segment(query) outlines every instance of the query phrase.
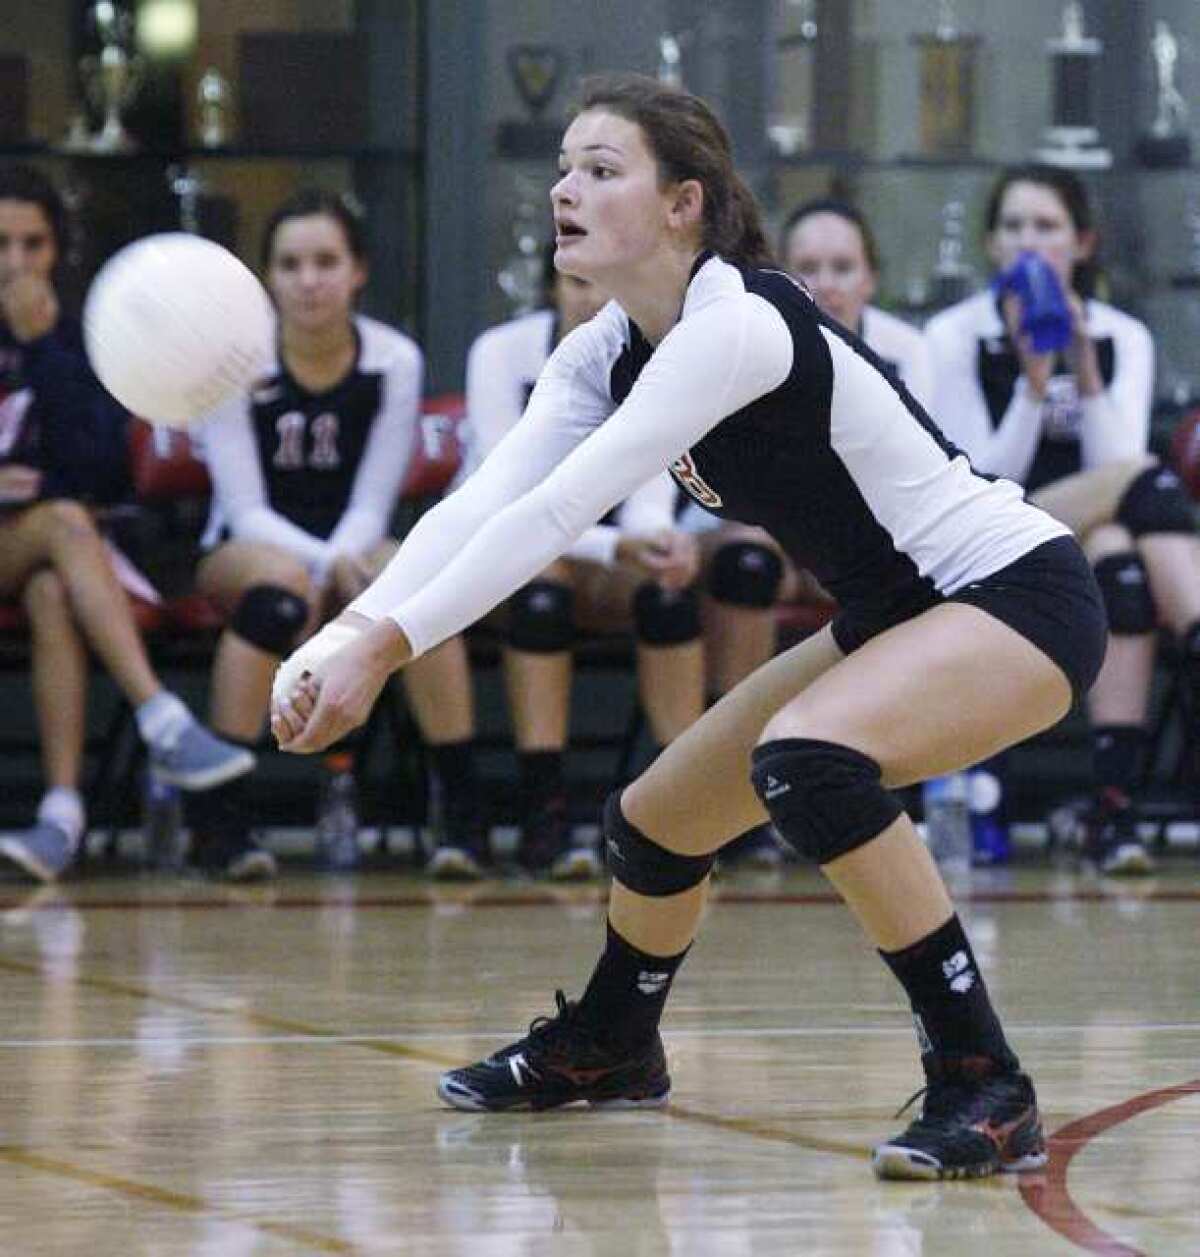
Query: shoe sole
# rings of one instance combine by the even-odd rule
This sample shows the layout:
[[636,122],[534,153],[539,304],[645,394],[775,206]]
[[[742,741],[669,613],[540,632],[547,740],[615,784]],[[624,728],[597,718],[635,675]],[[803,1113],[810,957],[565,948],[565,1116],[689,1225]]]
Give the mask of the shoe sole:
[[6,858],[37,880],[47,884],[56,881],[58,875],[17,840],[7,838],[0,840],[0,855]]
[[243,751],[207,769],[190,772],[181,772],[158,766],[153,767],[154,775],[161,781],[194,792],[202,792],[235,779],[252,771],[257,759],[250,751]]
[[928,1155],[902,1145],[886,1144],[875,1148],[872,1153],[872,1167],[878,1179],[893,1181],[947,1181],[987,1177],[999,1173],[1018,1173],[1042,1168],[1048,1163],[1048,1155],[1043,1151],[1028,1154],[1010,1161],[1003,1161],[998,1157],[988,1161],[967,1166],[946,1168]]
[[550,880],[561,882],[574,881],[588,881],[600,878],[602,871],[602,867],[597,857],[590,852],[568,852],[555,861],[550,870]]
[[483,879],[484,871],[469,854],[458,849],[436,850],[430,860],[429,875],[432,879],[440,881],[478,881]]
[[470,1093],[451,1087],[444,1078],[439,1080],[436,1093],[444,1103],[458,1111],[481,1113],[501,1113],[542,1112],[584,1104],[593,1109],[614,1111],[663,1108],[669,1102],[670,1088],[653,1096],[641,1097],[616,1097],[609,1099],[589,1099],[582,1097],[551,1106],[536,1107],[529,1101],[520,1101],[505,1105],[489,1105]]
[[277,876],[277,864],[273,856],[268,852],[255,852],[231,862],[225,871],[227,880],[239,882],[269,880]]
[[1141,876],[1153,872],[1155,868],[1154,860],[1146,850],[1140,846],[1131,845],[1118,848],[1109,859],[1101,863],[1101,871],[1107,876]]

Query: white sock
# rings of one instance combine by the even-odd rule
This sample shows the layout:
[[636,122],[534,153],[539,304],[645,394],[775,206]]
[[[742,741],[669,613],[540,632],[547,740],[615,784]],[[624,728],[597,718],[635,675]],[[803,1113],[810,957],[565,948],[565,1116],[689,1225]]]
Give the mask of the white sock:
[[194,722],[194,718],[184,703],[173,693],[163,689],[135,709],[135,716],[140,735],[148,745],[157,749],[169,750],[174,746],[185,729]]
[[73,844],[77,845],[83,833],[85,825],[85,812],[82,797],[77,789],[64,786],[51,788],[43,797],[38,808],[37,817],[39,822],[53,824],[68,834]]

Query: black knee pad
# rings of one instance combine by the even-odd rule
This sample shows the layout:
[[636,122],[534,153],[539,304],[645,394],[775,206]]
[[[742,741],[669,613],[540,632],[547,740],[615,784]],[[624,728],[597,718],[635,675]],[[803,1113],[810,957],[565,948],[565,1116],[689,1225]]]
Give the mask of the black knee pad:
[[1134,552],[1124,552],[1106,556],[1095,563],[1095,573],[1107,613],[1110,629],[1114,634],[1139,635],[1154,631],[1157,626],[1156,609],[1149,588],[1146,569],[1139,555]]
[[698,598],[694,590],[668,591],[653,582],[646,582],[636,590],[633,600],[633,616],[637,638],[645,644],[659,646],[679,645],[699,639],[701,631]]
[[555,653],[570,649],[574,639],[573,608],[573,591],[565,585],[552,581],[536,580],[514,593],[509,600],[509,642],[514,649],[534,653]]
[[710,564],[708,580],[709,593],[718,602],[742,607],[764,609],[773,606],[777,599],[784,572],[782,560],[775,551],[759,543],[738,541],[724,544],[714,552]]
[[290,651],[308,616],[308,605],[304,599],[284,587],[268,584],[251,586],[243,595],[230,621],[230,628],[249,643],[272,654],[283,655]]
[[850,748],[830,742],[801,738],[775,740],[754,749],[751,782],[780,833],[800,854],[822,866],[875,838],[903,812],[898,801],[881,783],[881,768],[872,758]]
[[1180,533],[1192,535],[1196,532],[1196,516],[1194,508],[1179,479],[1172,470],[1156,463],[1138,475],[1123,495],[1116,512],[1116,521],[1124,525],[1135,538],[1150,533]]
[[648,838],[626,820],[620,808],[620,791],[616,790],[607,797],[603,811],[603,832],[609,868],[615,879],[631,891],[648,897],[662,897],[681,893],[701,883],[708,875],[715,861],[715,853],[702,856],[686,856],[669,851]]

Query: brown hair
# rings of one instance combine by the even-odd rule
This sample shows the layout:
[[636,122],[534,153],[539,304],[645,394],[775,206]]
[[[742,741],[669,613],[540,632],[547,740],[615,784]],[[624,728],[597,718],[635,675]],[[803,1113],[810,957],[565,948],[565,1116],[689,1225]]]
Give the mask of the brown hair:
[[806,202],[793,209],[786,219],[780,234],[780,252],[786,254],[791,235],[795,228],[809,217],[820,214],[830,214],[841,218],[856,228],[860,236],[865,258],[871,271],[878,276],[880,269],[879,252],[875,236],[863,213],[855,206],[836,198],[818,198]]
[[729,134],[710,107],[697,96],[635,73],[588,77],[582,82],[579,112],[595,108],[623,118],[638,125],[659,168],[660,183],[697,180],[703,188],[703,245],[724,258],[753,267],[775,264],[754,197],[734,168]]

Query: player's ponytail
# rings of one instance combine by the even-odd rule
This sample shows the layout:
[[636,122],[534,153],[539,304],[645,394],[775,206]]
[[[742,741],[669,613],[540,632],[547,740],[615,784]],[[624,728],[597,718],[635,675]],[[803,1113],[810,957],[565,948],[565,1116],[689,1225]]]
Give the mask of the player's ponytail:
[[772,253],[754,197],[734,168],[731,144],[725,128],[710,107],[697,96],[641,75],[617,74],[587,78],[582,85],[580,111],[595,108],[610,112],[638,125],[659,167],[661,183],[697,180],[703,188],[702,244],[730,261],[753,267],[772,264]]

